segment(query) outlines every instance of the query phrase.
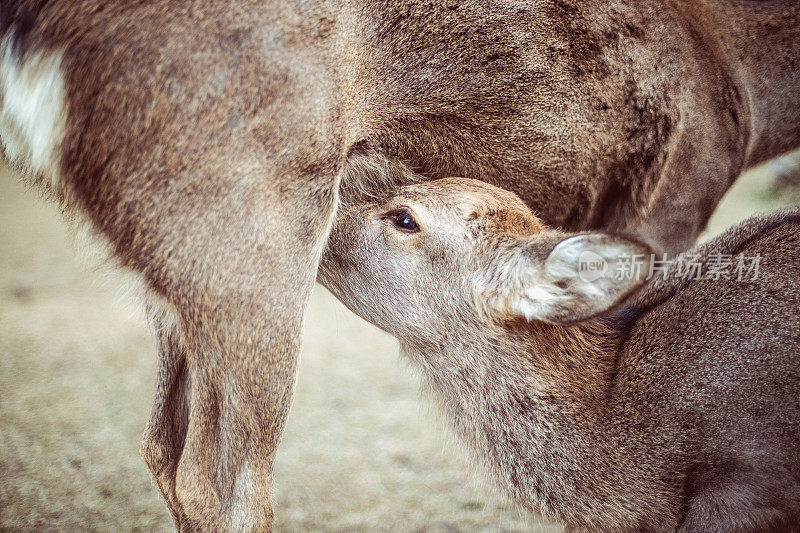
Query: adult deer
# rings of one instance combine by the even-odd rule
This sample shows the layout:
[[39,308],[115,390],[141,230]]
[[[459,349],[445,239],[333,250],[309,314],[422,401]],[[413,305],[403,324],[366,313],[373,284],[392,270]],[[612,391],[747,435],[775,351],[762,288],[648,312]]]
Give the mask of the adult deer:
[[142,442],[142,453],[180,529],[269,529],[272,519],[269,489],[274,456],[292,397],[304,313],[337,205],[411,179],[466,175],[514,190],[549,223],[571,229],[610,228],[642,231],[672,251],[688,247],[729,185],[742,169],[798,145],[800,9],[795,2],[699,1],[695,2],[546,0],[525,2],[320,1],[190,0],[3,0],[0,4],[0,136],[5,156],[60,202],[66,214],[91,228],[120,264],[143,280],[160,343],[161,363],[152,414]]
[[[547,229],[514,194],[475,180],[451,178],[403,187],[385,199],[341,208],[320,270],[322,282],[356,313],[399,338],[404,353],[417,365],[459,434],[504,489],[519,503],[565,523],[570,531],[615,532],[798,531],[800,520],[800,318],[800,208],[747,221],[668,266],[648,286],[653,249],[639,240],[608,233],[568,233]],[[617,314],[606,314],[642,285],[646,288]],[[595,261],[607,269],[584,268]]]

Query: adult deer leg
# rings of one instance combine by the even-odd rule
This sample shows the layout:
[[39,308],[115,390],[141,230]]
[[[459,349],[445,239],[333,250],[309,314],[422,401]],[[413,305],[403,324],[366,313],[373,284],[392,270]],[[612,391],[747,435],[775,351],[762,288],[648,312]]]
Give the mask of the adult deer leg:
[[140,448],[140,453],[150,469],[162,495],[165,499],[178,529],[187,523],[187,518],[181,509],[175,490],[175,481],[177,465],[184,446],[189,413],[190,387],[186,365],[186,354],[181,332],[177,319],[177,312],[165,302],[154,300],[148,303],[148,315],[158,342],[159,364],[156,387],[150,419],[146,427]]
[[[226,189],[238,191],[223,198],[195,199],[187,214],[179,205],[169,225],[174,236],[161,256],[169,258],[154,279],[153,324],[159,338],[160,368],[152,413],[140,448],[180,530],[270,531],[272,525],[270,486],[275,453],[293,395],[304,313],[316,276],[316,270],[335,207],[335,173],[322,177],[310,175],[293,182],[293,188],[269,179],[269,171],[253,167],[243,175],[234,174],[225,184]],[[212,173],[233,171],[223,168],[213,168]]]
[[[681,252],[691,247],[704,228],[721,198],[745,167],[745,152],[746,138],[738,136],[734,127],[723,122],[728,118],[710,114],[709,116],[684,119],[686,123],[679,125],[666,150],[665,162],[659,179],[649,196],[648,203],[640,216],[630,221],[625,229],[642,234],[650,238],[666,252],[672,254]],[[716,134],[710,133],[712,124],[716,121],[719,126]]]

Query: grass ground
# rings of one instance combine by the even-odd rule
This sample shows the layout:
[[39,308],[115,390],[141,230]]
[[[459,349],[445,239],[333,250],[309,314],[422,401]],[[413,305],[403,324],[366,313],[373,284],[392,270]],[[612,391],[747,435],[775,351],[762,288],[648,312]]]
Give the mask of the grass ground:
[[[154,383],[156,353],[141,313],[124,303],[115,280],[101,282],[82,266],[54,207],[24,188],[10,170],[0,167],[0,530],[170,531],[172,523],[138,455],[138,442],[147,417]],[[308,318],[296,397],[276,464],[275,501],[277,531],[561,531],[536,517],[520,513],[483,484],[451,438],[430,400],[418,394],[417,380],[397,355],[397,345],[391,338],[351,314],[329,294],[319,287],[314,294]],[[769,197],[767,170],[751,171],[729,193],[708,228],[712,235],[748,215],[791,203]]]

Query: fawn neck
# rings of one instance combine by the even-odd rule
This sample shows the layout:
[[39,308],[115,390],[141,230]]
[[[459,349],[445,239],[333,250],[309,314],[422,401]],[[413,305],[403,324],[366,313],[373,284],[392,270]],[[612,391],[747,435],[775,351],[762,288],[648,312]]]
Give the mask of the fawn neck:
[[[514,323],[497,330],[464,327],[452,342],[426,346],[403,344],[404,351],[422,367],[425,378],[454,424],[456,431],[483,460],[500,485],[509,488],[511,497],[529,508],[556,517],[569,519],[587,511],[595,512],[605,503],[596,502],[581,510],[587,494],[597,494],[602,501],[610,476],[625,475],[623,467],[612,473],[603,467],[616,452],[608,437],[609,400],[614,382],[617,357],[624,334],[609,321],[596,320],[580,326],[562,327],[543,324]],[[614,461],[618,466],[626,461]]]

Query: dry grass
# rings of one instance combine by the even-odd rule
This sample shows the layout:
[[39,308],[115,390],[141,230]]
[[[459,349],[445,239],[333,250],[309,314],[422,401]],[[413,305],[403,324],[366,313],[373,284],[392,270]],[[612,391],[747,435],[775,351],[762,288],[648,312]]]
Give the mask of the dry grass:
[[[136,450],[148,413],[155,373],[155,350],[141,314],[121,302],[115,282],[97,283],[95,275],[81,267],[54,206],[41,201],[33,191],[25,191],[11,171],[0,167],[0,530],[170,531],[171,521]],[[519,513],[476,480],[480,478],[450,439],[430,400],[419,396],[417,381],[397,355],[396,342],[350,313],[321,288],[315,292],[308,320],[296,398],[276,465],[277,530],[290,531],[560,531],[537,518]],[[784,203],[768,198],[765,171],[752,173],[732,190],[709,228],[715,233],[754,211],[768,210]]]

